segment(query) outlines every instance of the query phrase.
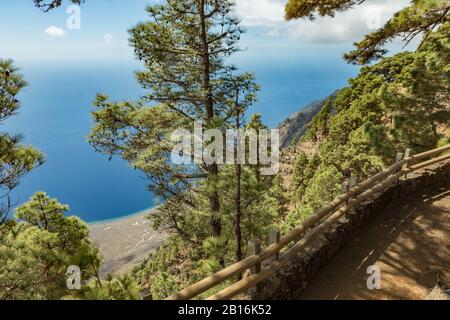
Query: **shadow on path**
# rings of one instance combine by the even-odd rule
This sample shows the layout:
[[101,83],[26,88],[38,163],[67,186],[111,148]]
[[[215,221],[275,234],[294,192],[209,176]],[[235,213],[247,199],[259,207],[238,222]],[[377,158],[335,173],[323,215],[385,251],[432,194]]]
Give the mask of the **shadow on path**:
[[[448,279],[450,274],[450,184],[438,187],[431,188],[390,204],[367,226],[363,229],[360,235],[342,249],[339,254],[322,269],[298,299],[425,299],[436,284],[436,273],[443,273]],[[367,285],[367,268],[372,265],[378,265],[381,270],[381,290],[368,290]]]

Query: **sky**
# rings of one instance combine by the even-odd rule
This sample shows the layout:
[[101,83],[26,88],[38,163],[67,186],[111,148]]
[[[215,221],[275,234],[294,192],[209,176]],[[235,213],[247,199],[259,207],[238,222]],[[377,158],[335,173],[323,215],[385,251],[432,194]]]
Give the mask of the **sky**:
[[[79,61],[133,61],[133,53],[128,44],[128,35],[127,30],[138,22],[146,19],[145,7],[149,4],[161,1],[137,0],[88,0],[79,9],[72,7],[66,0],[60,8],[45,14],[35,8],[31,0],[1,0],[0,5],[0,58],[13,58],[17,61],[65,61],[69,63]],[[325,58],[339,58],[352,47],[352,43],[360,39],[365,34],[381,26],[392,14],[408,4],[410,0],[370,0],[350,11],[338,14],[333,18],[319,18],[313,22],[306,20],[284,21],[284,0],[236,0],[236,13],[248,31],[239,45],[246,50],[235,58],[236,62],[261,61],[272,59],[285,61],[314,60]],[[78,9],[80,19],[73,19],[74,15]]]

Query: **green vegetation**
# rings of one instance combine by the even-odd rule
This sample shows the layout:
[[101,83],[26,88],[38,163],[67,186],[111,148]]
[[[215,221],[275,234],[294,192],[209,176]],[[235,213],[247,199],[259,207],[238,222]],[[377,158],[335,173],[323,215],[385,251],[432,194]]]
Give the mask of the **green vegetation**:
[[334,98],[328,98],[323,105],[321,111],[317,115],[308,125],[309,130],[305,134],[302,138],[304,140],[311,140],[315,142],[320,139],[320,137],[326,136],[329,134],[329,130],[328,125],[330,118],[333,114],[333,108]]
[[[363,40],[355,44],[356,48],[355,50],[345,55],[345,59],[350,62],[360,64],[366,64],[372,61],[380,59],[388,52],[384,47],[387,43],[395,38],[400,36],[408,43],[415,37],[424,34],[423,40],[426,40],[433,30],[443,24],[449,21],[450,4],[448,0],[412,0],[410,5],[395,14],[383,27],[376,31],[365,36]],[[325,0],[321,1],[309,0],[289,0],[286,6],[286,16],[288,19],[305,18],[314,19],[317,14],[321,16],[334,16],[335,13],[348,10],[357,5],[361,4],[366,1],[348,0]]]
[[155,229],[170,231],[174,236],[138,270],[134,271],[139,281],[151,291],[153,297],[161,297],[201,278],[243,257],[246,252],[246,244],[251,237],[265,237],[269,228],[279,221],[281,192],[268,192],[274,184],[274,178],[261,176],[259,172],[260,165],[243,165],[238,163],[223,165],[205,163],[182,165],[174,164],[170,159],[175,142],[171,142],[171,134],[180,127],[192,131],[194,121],[201,121],[205,129],[215,128],[220,130],[250,128],[257,132],[264,127],[258,115],[253,116],[249,122],[245,121],[247,108],[255,102],[258,88],[251,73],[238,73],[236,67],[226,64],[225,60],[238,50],[237,44],[243,31],[238,20],[232,13],[232,4],[228,1],[213,1],[169,0],[160,5],[152,5],[147,8],[150,20],[138,24],[130,30],[131,39],[137,58],[145,64],[145,70],[136,74],[139,83],[147,92],[141,100],[133,102],[111,102],[105,94],[99,94],[95,102],[96,110],[93,114],[95,125],[90,136],[90,142],[95,149],[110,156],[119,156],[144,173],[151,191],[160,198],[162,205],[151,218]]
[[80,267],[83,278],[99,277],[92,272],[99,269],[94,264],[99,262],[96,250],[91,245],[87,225],[78,218],[74,217],[64,217],[64,213],[68,210],[68,206],[62,205],[54,199],[50,199],[45,193],[38,192],[29,201],[16,209],[16,220],[10,220],[0,227],[0,263],[2,267],[0,271],[0,300],[9,299],[58,299],[67,294],[66,276],[67,266],[76,265]]
[[[4,222],[10,209],[12,202],[9,196],[10,191],[17,185],[22,177],[35,168],[43,163],[44,159],[42,153],[31,147],[25,146],[20,143],[23,137],[19,135],[12,136],[7,133],[0,132],[0,225]],[[17,113],[20,106],[20,101],[16,97],[26,85],[26,83],[19,71],[13,64],[11,60],[0,60],[0,126],[6,120]]]
[[122,277],[115,277],[109,274],[104,280],[96,279],[91,281],[84,285],[80,291],[76,292],[74,298],[85,300],[140,300],[140,287],[133,277],[126,275]]
[[[329,195],[338,194],[340,183],[352,174],[363,180],[394,161],[396,153],[410,148],[415,154],[448,143],[448,125],[450,121],[450,110],[448,106],[450,87],[450,23],[445,23],[435,32],[429,34],[428,38],[416,52],[404,52],[382,60],[375,65],[363,67],[357,77],[349,81],[350,85],[339,92],[333,104],[337,111],[336,116],[330,113],[331,102],[326,103],[322,111],[310,124],[302,141],[314,141],[318,146],[318,152],[309,159],[305,154],[299,154],[295,164],[291,185],[291,192],[296,202],[300,203],[297,210],[288,215],[287,225],[293,226],[330,199]],[[317,185],[318,180],[321,186]]]
[[[139,298],[139,285],[129,276],[115,278],[110,274],[102,281],[99,272],[102,260],[97,249],[91,242],[87,225],[76,216],[66,217],[65,213],[69,210],[69,206],[60,204],[56,199],[50,199],[44,192],[38,192],[27,202],[16,208],[15,220],[9,220],[0,227],[0,280],[0,300],[81,299],[109,300],[114,299],[122,300]],[[67,285],[68,276],[67,271],[69,266],[79,266],[81,273],[81,290],[68,290]]]
[[[96,151],[123,159],[142,172],[148,180],[149,188],[161,200],[161,207],[150,218],[155,228],[169,232],[171,236],[162,247],[123,277],[108,276],[102,280],[99,274],[102,259],[90,240],[87,225],[78,218],[64,216],[69,208],[41,192],[17,208],[15,219],[6,220],[11,204],[8,194],[25,174],[43,162],[42,155],[34,149],[20,144],[21,137],[0,133],[0,191],[4,191],[0,212],[0,299],[139,299],[141,291],[149,292],[152,299],[161,299],[241,259],[247,254],[247,241],[254,237],[265,240],[269,230],[275,227],[287,232],[340,193],[340,184],[352,175],[364,179],[392,163],[397,152],[410,148],[416,153],[449,143],[450,29],[448,1],[417,0],[397,14],[381,29],[356,44],[357,49],[345,56],[349,62],[365,64],[380,59],[376,64],[364,67],[337,96],[326,101],[320,113],[313,119],[299,144],[311,142],[317,150],[309,155],[300,151],[294,164],[289,190],[285,190],[284,177],[260,176],[261,163],[246,165],[235,163],[224,165],[202,163],[194,165],[173,164],[171,153],[176,142],[171,140],[172,133],[179,128],[191,129],[194,121],[201,121],[206,129],[217,128],[221,130],[247,128],[257,131],[266,128],[259,115],[247,116],[247,110],[256,100],[258,88],[251,73],[238,73],[236,67],[226,64],[227,58],[238,50],[237,44],[243,31],[232,12],[232,6],[228,0],[166,0],[163,4],[148,6],[149,21],[139,23],[129,31],[136,57],[144,63],[145,69],[135,75],[146,94],[137,101],[112,102],[106,94],[97,94],[93,116],[95,123],[88,140]],[[0,124],[15,113],[19,106],[17,95],[26,84],[12,62],[0,60]],[[324,1],[290,0],[286,8],[288,18],[313,18],[315,13],[332,16],[335,12],[349,9],[361,1]],[[384,45],[395,36],[405,33],[407,41],[421,32],[425,35],[418,50],[384,58]],[[83,281],[81,291],[68,291],[66,284],[66,272],[69,265],[80,266]],[[34,0],[35,5],[45,11],[61,6],[62,0],[45,1]],[[286,215],[287,207],[294,208]]]

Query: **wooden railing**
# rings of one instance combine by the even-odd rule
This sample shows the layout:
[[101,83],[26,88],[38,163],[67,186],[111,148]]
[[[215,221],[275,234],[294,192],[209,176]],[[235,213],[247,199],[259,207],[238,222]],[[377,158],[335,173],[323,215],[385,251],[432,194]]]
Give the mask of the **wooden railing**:
[[[249,244],[250,256],[170,296],[166,300],[187,300],[192,299],[226,281],[241,274],[247,270],[252,270],[250,275],[215,294],[207,298],[207,300],[227,300],[255,286],[275,273],[301,251],[325,232],[352,208],[362,201],[366,200],[383,191],[409,173],[440,162],[450,159],[450,154],[438,156],[450,150],[450,145],[444,147],[425,152],[417,155],[410,156],[410,150],[397,154],[397,162],[390,167],[359,184],[352,176],[349,183],[342,184],[343,193],[331,202],[320,209],[301,224],[280,238],[278,231],[272,231],[269,235],[269,246],[261,251],[261,242],[253,239]],[[266,266],[261,267],[264,261]],[[428,158],[432,159],[420,162]],[[290,246],[292,242],[296,243]]]

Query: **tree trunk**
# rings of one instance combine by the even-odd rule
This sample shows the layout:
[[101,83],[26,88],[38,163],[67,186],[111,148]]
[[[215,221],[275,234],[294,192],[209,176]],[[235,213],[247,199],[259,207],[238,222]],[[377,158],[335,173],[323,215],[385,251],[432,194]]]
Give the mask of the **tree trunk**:
[[[205,0],[201,0],[199,9],[200,15],[201,34],[203,61],[203,86],[206,93],[205,107],[206,111],[206,117],[205,119],[208,126],[214,117],[214,105],[212,93],[210,74],[210,55],[206,28],[205,5]],[[213,237],[220,237],[222,228],[219,214],[220,208],[219,194],[215,185],[209,196],[209,200],[211,213],[211,229]],[[218,173],[218,164],[213,164],[208,167],[208,174],[213,178],[214,184]]]
[[236,260],[238,261],[242,260],[242,242],[241,219],[242,214],[241,207],[241,171],[242,169],[240,164],[235,164],[236,174],[236,183],[235,206],[236,210],[235,215],[235,227],[236,249]]
[[[242,240],[241,219],[242,215],[241,200],[241,184],[242,166],[236,160],[235,162],[236,185],[235,202],[235,223],[236,257],[236,261],[242,260]],[[240,113],[238,109],[236,120],[236,127],[238,131],[240,128]]]

